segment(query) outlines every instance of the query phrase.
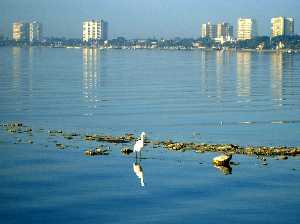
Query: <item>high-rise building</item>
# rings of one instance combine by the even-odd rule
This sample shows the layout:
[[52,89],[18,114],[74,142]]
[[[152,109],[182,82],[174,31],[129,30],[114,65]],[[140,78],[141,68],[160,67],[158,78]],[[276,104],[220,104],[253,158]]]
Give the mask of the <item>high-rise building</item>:
[[42,35],[42,24],[36,21],[28,23],[29,22],[17,22],[13,23],[13,40],[17,41],[30,42],[36,42],[41,41]]
[[29,24],[29,38],[30,42],[37,42],[41,41],[42,37],[42,24],[40,22],[34,21]]
[[282,36],[293,35],[294,33],[294,19],[292,18],[278,17],[274,17],[276,18],[272,18],[271,21],[272,26],[271,27],[271,36],[273,37],[278,36]]
[[202,36],[201,34],[202,38],[203,38],[207,37],[213,39],[217,37],[217,25],[213,24],[212,25],[209,21],[207,24],[202,24],[202,28],[201,30]]
[[13,40],[18,41],[29,41],[29,23],[21,22],[17,22],[13,23],[13,30],[12,32],[13,36]]
[[100,34],[101,38],[100,39],[104,40],[108,40],[108,22],[103,20],[100,20],[100,30],[101,36]]
[[237,40],[248,40],[253,38],[257,36],[257,27],[256,20],[255,20],[251,18],[240,18],[238,19],[237,36]]
[[222,42],[225,41],[229,41],[233,39],[233,26],[231,24],[225,22],[217,24],[217,39],[222,40]]
[[89,20],[91,21],[87,21],[83,22],[83,34],[82,39],[83,37],[83,42],[96,41],[103,40],[107,40],[108,38],[108,24],[106,21],[100,20],[101,21],[95,20]]
[[290,17],[288,18],[286,18],[285,27],[285,35],[294,35],[294,18]]

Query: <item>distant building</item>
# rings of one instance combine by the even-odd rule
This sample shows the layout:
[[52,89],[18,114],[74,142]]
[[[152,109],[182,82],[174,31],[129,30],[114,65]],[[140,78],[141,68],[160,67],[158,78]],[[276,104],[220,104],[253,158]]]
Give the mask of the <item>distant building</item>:
[[256,20],[249,18],[240,18],[238,19],[237,36],[237,40],[248,40],[253,38],[257,36],[257,27]]
[[216,40],[221,42],[222,43],[224,42],[233,40],[233,26],[231,24],[225,22],[217,24],[217,36]]
[[32,42],[38,42],[42,40],[43,31],[42,26],[42,24],[40,22],[34,21],[29,24],[29,41]]
[[18,41],[23,41],[28,42],[29,40],[29,23],[23,22],[16,22],[14,23],[13,24],[13,28],[12,32],[13,40]]
[[293,35],[294,33],[294,20],[293,18],[279,17],[274,17],[276,18],[272,18],[271,21],[272,26],[271,27],[271,36],[273,37],[280,36],[284,36]]
[[42,24],[36,21],[28,23],[29,22],[17,22],[13,23],[13,40],[17,41],[28,42],[36,42],[41,41],[42,35]]
[[209,21],[207,24],[202,24],[201,34],[202,38],[206,38],[207,37],[212,39],[217,38],[217,25],[213,24],[212,25]]
[[108,24],[106,21],[100,20],[90,20],[92,21],[87,21],[83,22],[83,31],[82,36],[83,42],[96,41],[102,40],[104,41],[108,39]]

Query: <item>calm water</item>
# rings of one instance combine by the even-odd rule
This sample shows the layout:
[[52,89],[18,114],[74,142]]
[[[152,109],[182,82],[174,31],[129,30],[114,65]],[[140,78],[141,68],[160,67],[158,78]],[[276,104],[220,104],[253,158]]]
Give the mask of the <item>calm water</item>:
[[[176,153],[146,147],[141,164],[146,185],[142,188],[133,168],[136,159],[132,156],[125,157],[120,154],[121,145],[111,145],[112,151],[109,156],[93,158],[83,156],[83,151],[94,144],[75,139],[70,142],[58,141],[75,146],[65,150],[56,150],[54,139],[38,129],[60,129],[85,133],[123,134],[128,132],[136,134],[146,130],[151,140],[168,138],[189,141],[216,143],[233,143],[243,145],[300,145],[300,54],[236,52],[175,51],[143,50],[138,51],[116,50],[102,51],[91,49],[5,48],[0,48],[0,118],[3,122],[20,121],[33,127],[33,136],[23,135],[12,135],[0,130],[0,219],[3,223],[147,223],[214,223],[218,222],[245,223],[299,223],[300,195],[299,158],[291,158],[286,161],[268,160],[268,166],[264,166],[254,157],[235,156],[234,160],[242,164],[233,168],[232,175],[225,176],[210,164],[214,154]],[[17,138],[21,138],[23,143],[32,138],[35,144],[14,144]]]

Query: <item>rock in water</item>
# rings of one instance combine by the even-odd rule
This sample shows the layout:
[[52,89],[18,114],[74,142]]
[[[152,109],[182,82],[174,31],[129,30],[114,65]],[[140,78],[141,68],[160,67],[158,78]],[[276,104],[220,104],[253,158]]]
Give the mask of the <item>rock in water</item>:
[[213,159],[213,164],[217,165],[218,166],[228,166],[230,161],[232,157],[232,155],[227,155],[223,154],[223,155],[218,156]]
[[125,148],[121,149],[121,152],[126,155],[128,155],[133,152],[133,150],[128,148]]

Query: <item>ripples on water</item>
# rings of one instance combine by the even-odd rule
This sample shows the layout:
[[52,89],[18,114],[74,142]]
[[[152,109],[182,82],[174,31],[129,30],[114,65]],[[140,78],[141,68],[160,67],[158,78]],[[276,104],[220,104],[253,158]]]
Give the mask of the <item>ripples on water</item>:
[[194,141],[192,133],[202,133],[199,141],[214,142],[231,142],[241,144],[279,144],[296,145],[300,143],[299,137],[300,105],[299,99],[300,87],[299,70],[300,72],[299,54],[243,52],[217,51],[175,51],[143,50],[139,51],[119,50],[102,51],[95,49],[59,49],[37,48],[3,48],[0,53],[1,61],[0,67],[1,75],[1,116],[3,120],[20,120],[39,125],[67,128],[80,128],[84,130],[99,130],[110,133],[137,132],[147,130],[155,138],[168,137]]
[[145,148],[145,158],[138,165],[133,158],[121,156],[119,146],[112,145],[113,149],[109,157],[83,157],[83,150],[93,143],[72,142],[80,147],[76,149],[57,150],[54,141],[46,132],[37,133],[38,128],[53,129],[60,128],[69,132],[119,134],[130,132],[138,134],[143,130],[150,134],[151,139],[175,138],[187,141],[265,145],[299,145],[300,100],[300,54],[294,54],[243,52],[142,50],[138,51],[118,50],[101,51],[94,49],[4,48],[0,48],[0,116],[2,121],[20,121],[33,127],[33,144],[10,144],[16,139],[0,131],[0,222],[11,223],[155,223],[196,223],[200,220],[206,223],[222,222],[227,223],[299,223],[299,160],[291,157],[287,162],[268,159],[269,166],[263,166],[253,157],[234,156],[234,160],[242,164],[232,170],[233,175],[224,176],[211,165],[211,154],[181,153],[167,153],[158,149]]

